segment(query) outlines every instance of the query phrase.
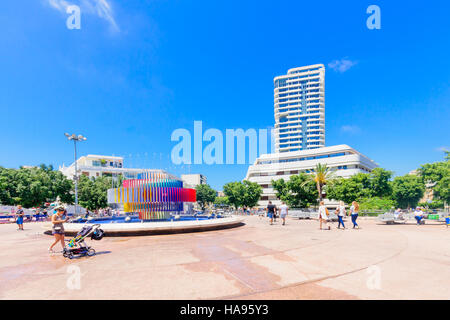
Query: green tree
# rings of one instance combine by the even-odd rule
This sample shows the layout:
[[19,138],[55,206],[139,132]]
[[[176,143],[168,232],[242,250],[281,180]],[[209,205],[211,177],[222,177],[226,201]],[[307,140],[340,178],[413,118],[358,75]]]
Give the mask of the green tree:
[[262,192],[262,187],[258,184],[254,182],[251,182],[247,180],[243,181],[244,190],[243,203],[242,203],[244,207],[249,208],[256,206],[261,196]]
[[244,187],[242,183],[240,182],[231,182],[224,185],[223,190],[224,194],[227,196],[229,203],[235,207],[235,209],[237,209],[241,206],[243,205],[243,201]]
[[426,164],[422,165],[418,170],[418,175],[421,177],[424,184],[428,184],[426,183],[432,184],[436,183],[443,179],[445,177],[449,175],[450,165],[450,161],[446,160],[448,161],[443,162],[439,162]]
[[426,164],[422,165],[418,170],[418,174],[421,178],[424,184],[429,188],[433,189],[434,195],[435,200],[440,200],[446,203],[450,203],[450,193],[449,189],[450,171],[450,154],[447,150],[445,158],[445,161]]
[[90,210],[96,210],[102,208],[106,208],[108,204],[107,201],[107,191],[111,186],[111,177],[106,177],[102,176],[95,178],[90,178],[83,175],[79,177],[78,191],[79,197],[79,201],[80,205]]
[[419,201],[423,196],[425,189],[425,187],[421,178],[417,176],[413,175],[405,175],[394,178],[392,188],[393,186],[393,197],[399,207],[404,208],[408,208],[415,207]]
[[16,170],[10,169],[6,169],[2,167],[0,167],[0,203],[1,203],[5,205],[11,205],[15,204],[13,199],[16,195],[15,189],[16,189],[15,181],[14,177],[15,173]]
[[213,189],[207,184],[201,184],[196,186],[196,195],[198,204],[201,206],[202,210],[205,210],[206,206],[210,203],[214,202],[216,198],[216,191]]
[[382,168],[375,168],[370,172],[369,177],[369,182],[370,192],[371,196],[380,198],[385,197],[390,197],[392,194],[392,187],[391,180],[393,172],[386,170]]
[[242,207],[246,208],[255,206],[258,202],[262,193],[262,187],[256,183],[245,180],[242,182],[232,182],[225,184],[223,190],[228,199],[229,203],[233,205],[236,209]]
[[[333,171],[329,168],[328,168],[326,164],[322,165],[321,163],[318,163],[315,168],[313,175],[309,175],[309,179],[315,183],[318,193],[319,197],[319,201],[323,201],[323,187],[335,179],[335,175]],[[305,184],[309,183],[305,180]]]
[[222,196],[224,197],[216,197],[214,203],[216,207],[226,207],[230,206],[230,203],[227,196]]
[[307,208],[313,204],[317,202],[318,194],[317,188],[315,183],[304,172],[299,174],[290,176],[289,180],[285,183],[284,179],[274,180],[273,179],[271,183],[276,192],[277,198],[281,200],[286,202],[290,207],[296,207]]
[[434,192],[435,191],[438,198],[444,202],[448,204],[450,203],[450,176],[448,173],[448,175],[444,177],[438,182],[434,188]]
[[341,177],[333,180],[332,182],[327,185],[326,193],[329,199],[339,200],[343,201],[348,204],[354,201],[358,201],[361,199],[366,198],[371,196],[370,185],[370,178],[369,174],[363,173],[359,173],[355,175],[346,179]]
[[72,182],[65,177],[61,172],[53,170],[53,166],[47,166],[42,164],[38,167],[28,168],[10,169],[0,168],[0,202],[7,205],[11,205],[20,204],[27,208],[32,207],[41,206],[45,202],[50,202],[55,200],[59,197],[63,202],[72,203],[73,198],[72,193]]

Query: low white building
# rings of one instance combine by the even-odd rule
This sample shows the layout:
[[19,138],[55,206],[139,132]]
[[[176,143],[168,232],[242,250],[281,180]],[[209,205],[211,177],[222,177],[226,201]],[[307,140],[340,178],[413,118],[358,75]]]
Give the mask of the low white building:
[[198,185],[205,184],[207,184],[207,177],[201,174],[182,174],[181,177],[181,179],[183,182],[184,187],[190,188],[194,188]]
[[267,154],[262,155],[256,159],[253,165],[249,166],[245,180],[258,183],[264,190],[258,205],[266,207],[269,200],[276,205],[282,204],[276,197],[276,193],[271,184],[271,180],[278,180],[282,178],[286,181],[292,176],[301,172],[312,173],[318,163],[325,164],[330,168],[336,172],[336,175],[346,178],[358,173],[368,173],[378,166],[375,162],[347,145],[338,145],[334,146],[290,152]]
[[[108,156],[100,155],[89,155],[78,158],[77,163],[78,175],[84,175],[88,177],[98,177],[104,175],[109,175],[115,177],[122,175],[126,179],[135,178],[137,174],[142,172],[146,169],[128,168],[124,168],[123,157]],[[73,163],[69,166],[60,166],[59,169],[67,178],[73,180],[75,173],[75,163]]]

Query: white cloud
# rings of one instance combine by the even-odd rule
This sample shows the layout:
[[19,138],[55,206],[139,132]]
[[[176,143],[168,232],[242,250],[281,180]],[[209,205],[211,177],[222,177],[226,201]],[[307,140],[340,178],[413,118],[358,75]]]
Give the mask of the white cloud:
[[47,0],[47,3],[53,8],[61,12],[66,13],[66,8],[71,4],[64,0]]
[[343,59],[333,61],[329,63],[328,62],[328,67],[334,70],[334,71],[342,73],[347,71],[352,67],[356,65],[357,63],[356,61],[352,61],[347,58],[343,58]]
[[110,0],[80,0],[72,2],[69,2],[65,0],[46,0],[47,4],[53,8],[61,12],[66,13],[66,8],[70,5],[74,4],[79,6],[82,14],[84,13],[87,14],[95,15],[102,19],[106,20],[114,31],[120,31],[119,27],[114,18],[114,14],[112,8],[110,4]]
[[358,126],[354,125],[343,125],[341,128],[341,132],[355,134],[361,132],[361,130]]

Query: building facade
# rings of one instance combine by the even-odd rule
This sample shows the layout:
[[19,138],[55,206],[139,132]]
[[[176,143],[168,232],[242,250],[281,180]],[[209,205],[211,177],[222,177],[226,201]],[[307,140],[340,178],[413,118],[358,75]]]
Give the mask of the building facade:
[[325,68],[323,64],[318,64],[307,66],[289,69],[286,75],[278,76],[274,78],[274,110],[275,126],[274,130],[275,146],[275,152],[280,153],[304,150],[318,148],[325,146]]
[[[77,163],[78,175],[84,175],[91,178],[106,175],[116,177],[122,175],[124,179],[132,179],[144,171],[144,169],[128,168],[124,168],[124,161],[123,157],[108,156],[100,155],[89,155],[78,158]],[[73,180],[75,173],[75,163],[73,163],[69,166],[60,166],[59,169],[67,178]]]
[[181,177],[181,179],[186,187],[194,188],[198,185],[205,184],[207,184],[207,177],[201,174],[182,174]]
[[282,204],[276,197],[276,192],[272,186],[271,181],[280,179],[289,180],[290,176],[298,174],[301,172],[308,173],[313,173],[317,163],[326,164],[330,169],[335,170],[336,176],[340,176],[346,178],[358,173],[368,173],[378,166],[375,162],[347,145],[337,145],[333,146],[307,150],[269,154],[261,155],[249,168],[245,179],[259,184],[264,190],[258,205],[263,207],[267,206],[269,200],[276,205]]

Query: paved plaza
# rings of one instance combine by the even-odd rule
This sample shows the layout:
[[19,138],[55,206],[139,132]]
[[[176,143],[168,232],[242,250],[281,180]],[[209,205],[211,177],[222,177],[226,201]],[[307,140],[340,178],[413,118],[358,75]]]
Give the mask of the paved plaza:
[[[279,222],[270,226],[266,217],[247,216],[244,226],[225,230],[183,234],[134,237],[107,237],[99,241],[88,241],[97,251],[97,256],[68,260],[59,254],[49,255],[47,249],[54,238],[43,234],[43,223],[25,223],[25,231],[16,231],[16,224],[0,225],[0,299],[347,299],[450,299],[450,230],[444,224],[432,223],[422,226],[412,224],[400,225],[384,225],[371,218],[359,218],[360,230],[338,230],[334,223],[331,231],[319,231],[317,221],[288,219],[286,227]],[[70,285],[74,270],[81,274],[79,290]]]

